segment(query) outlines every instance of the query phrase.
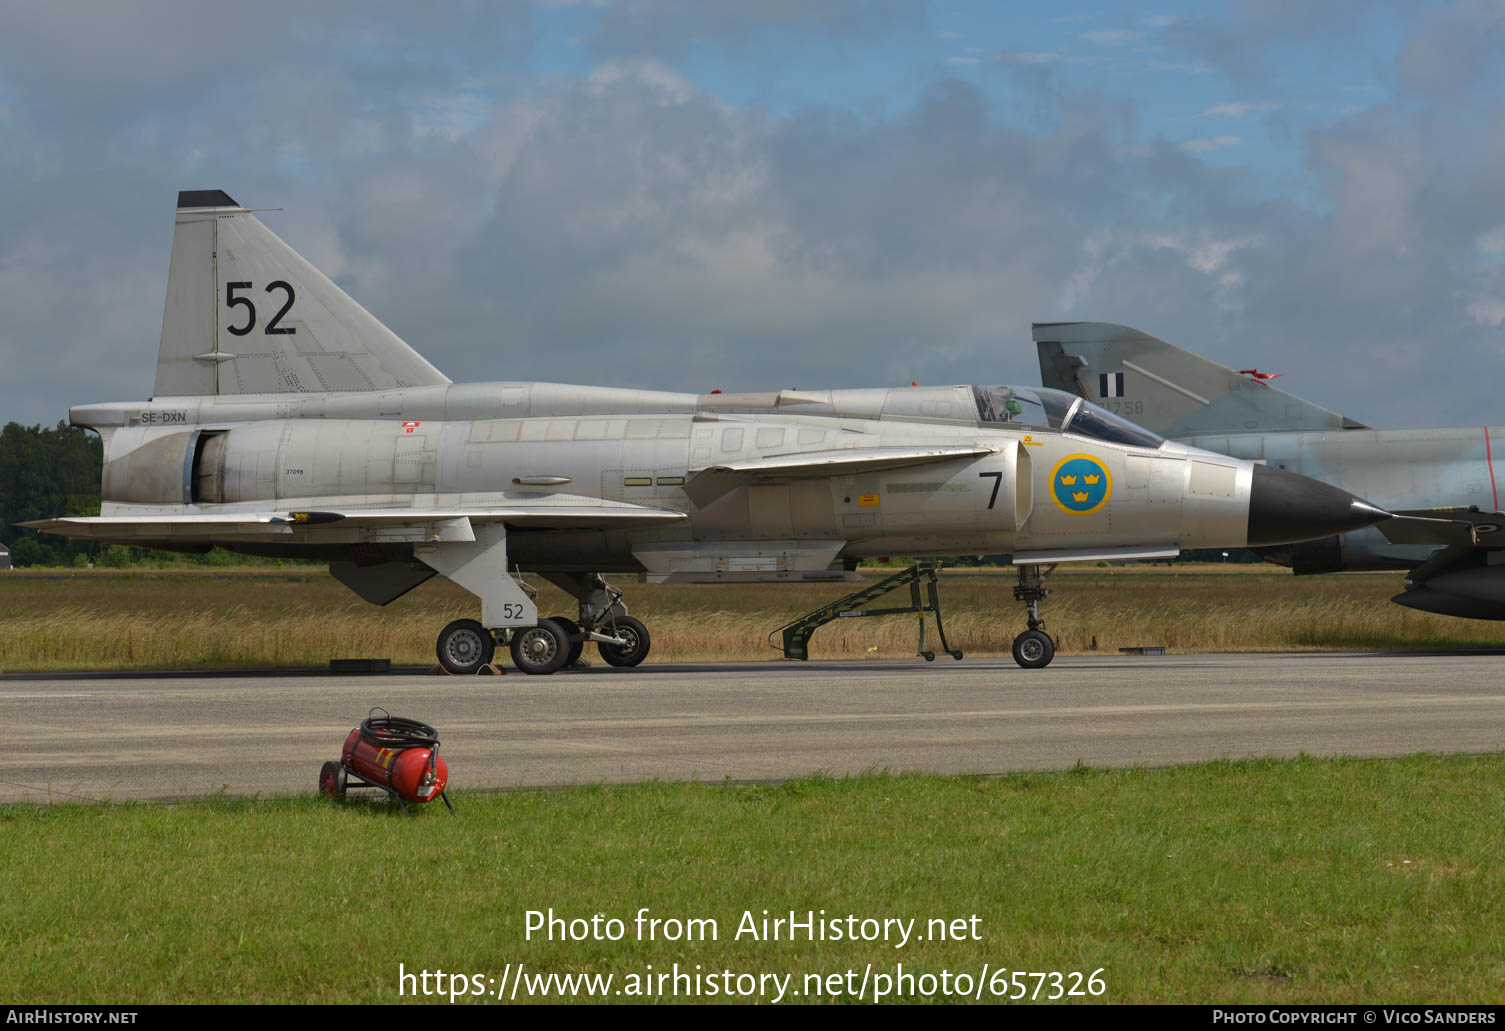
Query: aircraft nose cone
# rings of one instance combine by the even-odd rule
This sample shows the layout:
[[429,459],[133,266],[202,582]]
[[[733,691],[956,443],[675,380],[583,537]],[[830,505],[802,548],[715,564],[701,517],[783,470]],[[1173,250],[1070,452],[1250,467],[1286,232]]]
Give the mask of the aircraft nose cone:
[[1253,547],[1290,543],[1340,534],[1375,524],[1391,517],[1390,513],[1338,488],[1288,471],[1255,464],[1250,493],[1248,528],[1248,546]]

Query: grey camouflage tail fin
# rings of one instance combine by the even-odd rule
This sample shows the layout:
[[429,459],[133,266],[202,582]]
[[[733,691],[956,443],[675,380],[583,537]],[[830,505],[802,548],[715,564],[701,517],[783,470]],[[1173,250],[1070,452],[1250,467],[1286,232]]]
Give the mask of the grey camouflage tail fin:
[[446,377],[220,189],[179,192],[154,396],[365,391],[450,383]]
[[1364,428],[1361,424],[1270,385],[1134,329],[1116,324],[1090,322],[1035,323],[1033,327],[1043,386],[1070,391],[1168,437],[1229,433]]

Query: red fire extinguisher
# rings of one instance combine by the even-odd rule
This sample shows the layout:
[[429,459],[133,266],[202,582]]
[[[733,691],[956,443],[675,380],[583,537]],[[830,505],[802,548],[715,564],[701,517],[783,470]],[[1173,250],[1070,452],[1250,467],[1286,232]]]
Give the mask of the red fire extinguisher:
[[447,763],[439,754],[439,740],[433,727],[414,720],[391,716],[385,709],[378,707],[346,737],[339,763],[325,763],[320,776],[320,793],[333,797],[342,796],[348,788],[369,787],[384,790],[401,805],[404,801],[422,804],[440,797],[453,814],[454,807],[445,793],[448,777]]

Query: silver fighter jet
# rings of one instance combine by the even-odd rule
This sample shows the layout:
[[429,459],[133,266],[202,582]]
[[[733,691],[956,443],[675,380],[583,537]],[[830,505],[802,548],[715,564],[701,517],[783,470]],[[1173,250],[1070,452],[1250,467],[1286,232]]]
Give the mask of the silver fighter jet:
[[[243,553],[326,559],[332,574],[369,602],[385,604],[440,573],[480,598],[480,619],[452,622],[437,637],[438,660],[453,673],[475,672],[503,642],[526,673],[552,673],[595,641],[608,664],[633,666],[648,654],[649,633],[602,574],[636,574],[651,582],[840,581],[866,556],[1003,553],[1017,565],[1030,628],[1015,640],[1014,655],[1026,667],[1047,665],[1055,651],[1038,618],[1043,567],[1056,562],[1175,556],[1182,548],[1283,544],[1369,526],[1389,515],[1341,490],[1254,463],[1174,443],[1067,393],[1040,389],[980,386],[694,394],[546,383],[453,383],[220,190],[180,193],[154,395],[150,401],[75,406],[69,420],[102,434],[105,456],[100,517],[51,519],[29,525],[70,536],[188,551],[220,545]],[[555,582],[578,600],[577,616],[542,619],[521,569]]]
[[1404,606],[1459,617],[1505,620],[1505,519],[1499,494],[1505,487],[1505,456],[1496,464],[1492,448],[1504,442],[1500,428],[1375,430],[1285,392],[1272,384],[1275,375],[1253,369],[1236,371],[1129,327],[1106,323],[1037,323],[1033,329],[1044,384],[1091,400],[1185,444],[1291,471],[1358,493],[1402,516],[1374,527],[1308,541],[1256,549],[1267,558],[1303,574],[1351,570],[1410,570],[1408,589],[1391,600]]

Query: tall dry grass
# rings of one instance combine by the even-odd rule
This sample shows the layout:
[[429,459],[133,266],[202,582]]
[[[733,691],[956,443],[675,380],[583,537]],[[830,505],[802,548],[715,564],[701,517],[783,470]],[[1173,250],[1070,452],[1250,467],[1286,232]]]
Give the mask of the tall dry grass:
[[[367,605],[324,574],[228,573],[0,576],[0,671],[219,668],[321,667],[334,657],[388,657],[401,666],[432,664],[435,635],[447,621],[477,614],[477,601],[450,583],[434,580],[385,608]],[[1120,647],[1159,645],[1180,652],[1385,648],[1467,648],[1505,646],[1505,625],[1428,615],[1387,603],[1403,582],[1399,576],[1357,575],[1295,578],[1279,572],[1238,576],[1130,569],[1075,572],[1053,578],[1043,614],[1062,654],[1115,654]],[[777,658],[768,634],[785,622],[837,598],[843,585],[626,585],[630,608],[649,625],[654,642],[649,662]],[[948,574],[941,591],[951,645],[973,655],[1005,654],[1024,623],[1023,608],[1012,599],[1010,576]],[[812,637],[811,658],[891,658],[915,654],[917,619],[911,616],[833,620]],[[543,585],[539,609],[546,615],[574,612],[563,593]],[[931,621],[926,647],[940,647]],[[877,605],[903,603],[903,593]]]

